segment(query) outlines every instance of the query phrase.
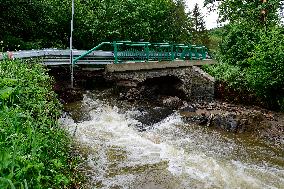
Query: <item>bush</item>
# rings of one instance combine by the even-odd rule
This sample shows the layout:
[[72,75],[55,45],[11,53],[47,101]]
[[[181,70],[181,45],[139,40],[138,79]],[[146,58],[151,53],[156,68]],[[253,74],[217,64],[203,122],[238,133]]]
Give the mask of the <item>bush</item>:
[[215,65],[210,65],[202,67],[210,74],[215,77],[216,80],[222,81],[226,81],[232,87],[238,87],[241,81],[242,83],[243,79],[243,74],[240,68],[240,67],[226,63],[222,63]]
[[260,32],[260,38],[259,42],[255,45],[254,50],[251,57],[246,60],[250,66],[245,70],[245,79],[248,83],[248,87],[254,89],[258,96],[260,96],[268,102],[269,104],[274,105],[281,106],[281,104],[284,100],[284,29],[277,27],[273,27],[268,30],[264,30]]
[[52,90],[51,79],[46,73],[46,69],[42,66],[33,62],[11,61],[8,60],[0,62],[0,188],[66,188],[72,184],[73,180],[72,174],[76,161],[69,157],[70,143],[69,137],[59,126],[57,121],[61,113],[61,106],[55,94]]
[[218,80],[227,82],[232,87],[249,91],[254,94],[260,99],[261,99],[271,108],[279,108],[283,110],[284,103],[284,33],[283,28],[276,26],[268,28],[260,29],[257,31],[253,29],[249,30],[244,28],[241,26],[230,26],[231,28],[229,34],[224,39],[222,43],[218,58],[221,63],[213,66],[209,66],[205,68],[208,72]]
[[255,44],[259,41],[259,29],[249,26],[245,24],[230,24],[226,26],[225,27],[223,31],[223,36],[225,36],[222,40],[219,46],[220,50],[218,54],[218,58],[221,62],[230,64],[238,66],[242,68],[245,68],[249,66],[247,61],[245,60],[251,56],[251,52],[253,52]]

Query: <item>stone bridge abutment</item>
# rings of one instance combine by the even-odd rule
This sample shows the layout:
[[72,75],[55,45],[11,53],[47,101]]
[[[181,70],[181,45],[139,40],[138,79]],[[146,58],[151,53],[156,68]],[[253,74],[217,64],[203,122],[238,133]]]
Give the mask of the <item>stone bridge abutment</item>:
[[168,68],[148,69],[144,69],[142,68],[135,71],[132,69],[128,69],[124,67],[124,69],[110,69],[111,71],[106,70],[105,77],[109,80],[114,81],[117,85],[126,87],[133,88],[144,86],[150,86],[152,85],[156,87],[156,92],[162,95],[177,96],[189,100],[206,101],[210,101],[214,99],[214,85],[215,81],[213,77],[212,77],[197,66],[190,66],[186,67],[172,67]]

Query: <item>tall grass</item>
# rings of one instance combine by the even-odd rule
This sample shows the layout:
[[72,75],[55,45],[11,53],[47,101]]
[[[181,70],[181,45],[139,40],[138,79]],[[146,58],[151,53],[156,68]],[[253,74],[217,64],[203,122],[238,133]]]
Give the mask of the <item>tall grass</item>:
[[0,62],[0,189],[13,188],[70,188],[74,183],[74,171],[77,161],[69,155],[71,142],[69,137],[59,126],[57,121],[61,113],[61,106],[55,94],[52,90],[52,79],[48,76],[44,67],[34,62],[27,62],[6,60]]

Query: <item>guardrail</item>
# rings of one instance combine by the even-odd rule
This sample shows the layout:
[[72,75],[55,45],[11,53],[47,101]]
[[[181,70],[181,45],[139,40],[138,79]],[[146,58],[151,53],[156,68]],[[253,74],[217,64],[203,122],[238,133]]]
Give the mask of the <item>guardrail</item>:
[[[86,64],[94,64],[98,65],[113,64],[123,63],[140,62],[163,61],[188,60],[199,60],[212,59],[209,55],[205,46],[188,45],[182,44],[158,43],[141,42],[121,41],[115,41],[113,42],[103,42],[98,45],[90,50],[87,51],[83,50],[73,50],[72,53],[74,58],[72,61],[73,64],[83,65]],[[0,53],[0,59],[17,59],[38,58],[42,58],[43,64],[48,65],[65,65],[70,64],[70,50],[48,49],[44,49],[42,50],[34,50]]]
[[[42,63],[49,66],[52,65],[56,66],[57,65],[70,65],[70,50],[49,49],[46,49],[42,50],[34,50],[20,51],[10,52],[0,53],[0,60],[5,59],[25,59],[36,58],[41,59]],[[106,64],[112,64],[114,63],[113,58],[113,52],[109,51],[94,51],[83,58],[82,58],[76,62],[78,65],[99,64],[103,65]],[[79,57],[87,51],[83,50],[73,50],[73,53],[74,57]]]

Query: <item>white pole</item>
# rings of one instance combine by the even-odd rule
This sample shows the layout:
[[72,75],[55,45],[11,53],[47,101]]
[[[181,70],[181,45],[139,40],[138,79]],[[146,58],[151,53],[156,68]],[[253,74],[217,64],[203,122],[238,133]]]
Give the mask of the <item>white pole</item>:
[[71,72],[71,88],[75,87],[74,86],[74,72],[73,57],[73,42],[72,44],[73,40],[72,42],[73,38],[73,28],[74,12],[74,0],[72,0],[72,9],[71,24],[71,28],[70,43],[70,56]]

